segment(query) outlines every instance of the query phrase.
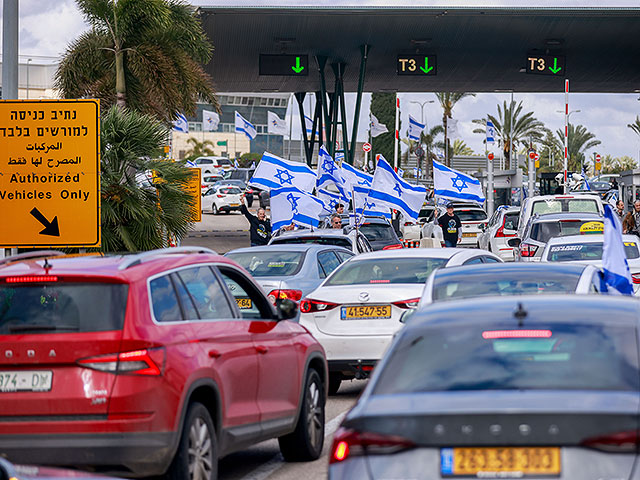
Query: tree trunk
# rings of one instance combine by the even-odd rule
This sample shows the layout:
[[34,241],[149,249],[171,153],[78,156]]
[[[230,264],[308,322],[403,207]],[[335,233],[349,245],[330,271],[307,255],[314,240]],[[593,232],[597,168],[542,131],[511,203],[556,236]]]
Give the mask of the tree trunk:
[[124,60],[124,52],[118,49],[115,56],[116,76],[116,105],[120,108],[126,108],[126,87],[125,83]]

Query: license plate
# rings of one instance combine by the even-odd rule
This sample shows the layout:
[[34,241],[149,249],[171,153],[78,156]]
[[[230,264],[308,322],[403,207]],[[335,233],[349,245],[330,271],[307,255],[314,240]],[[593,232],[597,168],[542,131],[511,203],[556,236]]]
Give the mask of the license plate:
[[477,237],[477,233],[464,233],[463,232],[462,237]]
[[391,317],[391,305],[367,305],[365,306],[351,306],[341,307],[341,320],[362,319],[387,319]]
[[471,476],[481,478],[519,478],[529,476],[560,476],[561,471],[560,448],[556,447],[507,447],[503,448],[441,448],[441,474],[445,477]]
[[240,309],[251,309],[252,307],[252,300],[249,298],[237,298],[235,299],[237,303],[237,304]]
[[50,391],[52,384],[52,371],[0,371],[0,392],[35,391]]
[[231,203],[230,206],[233,207],[237,207],[241,205],[238,203]]

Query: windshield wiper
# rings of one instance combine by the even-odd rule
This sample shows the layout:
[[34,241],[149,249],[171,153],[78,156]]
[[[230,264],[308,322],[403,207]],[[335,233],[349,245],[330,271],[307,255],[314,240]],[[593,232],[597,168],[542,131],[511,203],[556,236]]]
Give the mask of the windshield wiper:
[[9,326],[8,329],[10,333],[30,332],[37,331],[58,331],[62,330],[71,331],[78,331],[80,327],[69,325],[53,325],[51,324],[47,325],[45,324],[37,325],[17,325]]

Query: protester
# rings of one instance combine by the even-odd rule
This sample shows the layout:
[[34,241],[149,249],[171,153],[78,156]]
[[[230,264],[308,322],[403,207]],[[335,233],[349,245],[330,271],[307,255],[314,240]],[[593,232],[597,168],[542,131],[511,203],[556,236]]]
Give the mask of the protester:
[[331,228],[336,229],[341,229],[342,227],[342,220],[339,214],[333,214],[331,217]]
[[451,248],[457,246],[462,236],[462,224],[458,216],[454,212],[453,204],[450,203],[446,205],[446,213],[441,216],[438,220],[438,223],[442,230],[443,238],[445,242],[445,247]]
[[259,208],[257,211],[257,217],[251,214],[244,203],[241,206],[241,211],[250,223],[250,240],[251,246],[256,246],[267,245],[271,237],[271,224],[270,220],[266,218],[266,212],[264,208]]
[[616,202],[616,209],[615,211],[621,221],[623,221],[626,215],[626,213],[624,209],[624,203],[621,199]]
[[342,215],[344,212],[344,205],[340,203],[339,203],[335,205],[336,212],[338,215]]
[[624,219],[623,224],[623,233],[634,234],[640,237],[640,200],[636,200],[634,203],[634,209],[627,214]]

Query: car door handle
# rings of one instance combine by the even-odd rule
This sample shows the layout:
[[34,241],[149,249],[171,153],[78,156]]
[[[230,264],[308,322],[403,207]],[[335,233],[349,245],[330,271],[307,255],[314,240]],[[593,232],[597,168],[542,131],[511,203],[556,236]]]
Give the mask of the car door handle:
[[265,354],[268,352],[268,348],[265,346],[259,345],[255,347],[257,352],[261,354]]
[[212,358],[218,358],[222,355],[221,352],[215,349],[211,349],[213,350],[209,350],[208,355]]

